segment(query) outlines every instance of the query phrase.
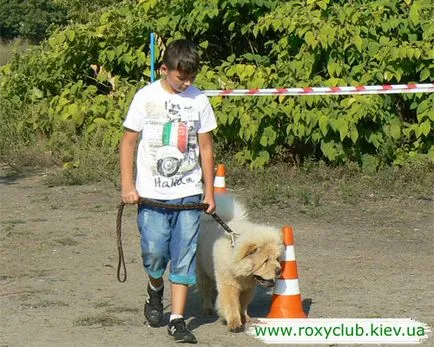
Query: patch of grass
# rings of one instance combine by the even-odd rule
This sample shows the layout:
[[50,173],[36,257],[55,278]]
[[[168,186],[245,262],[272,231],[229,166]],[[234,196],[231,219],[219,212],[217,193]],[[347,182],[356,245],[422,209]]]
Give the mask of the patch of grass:
[[20,305],[24,308],[36,309],[41,308],[63,307],[66,307],[70,305],[66,303],[61,301],[57,301],[41,300],[42,301],[31,303],[25,303]]
[[85,317],[75,320],[73,324],[75,326],[97,326],[106,327],[120,325],[124,325],[126,321],[119,319],[118,319],[108,315],[102,314],[102,315],[90,317]]
[[56,164],[51,152],[48,147],[48,141],[40,132],[36,131],[28,124],[22,121],[33,116],[32,112],[37,112],[30,107],[26,107],[18,108],[0,95],[0,160],[12,169],[12,172],[23,174],[31,172],[40,171],[41,169],[50,168]]
[[63,246],[75,246],[79,244],[79,242],[70,238],[63,238],[65,239],[56,240],[56,243]]
[[99,302],[94,304],[93,303],[92,308],[94,308],[96,309],[101,308],[109,307],[113,304],[110,302]]
[[321,162],[308,162],[301,165],[291,165],[283,163],[277,163],[265,169],[252,172],[246,168],[234,165],[227,166],[227,186],[235,192],[250,198],[246,201],[249,207],[258,208],[265,206],[289,206],[305,212],[318,207],[324,208],[328,205],[357,205],[364,201],[388,199],[392,196],[399,199],[405,199],[410,197],[418,199],[432,200],[434,165],[429,162],[415,162],[409,163],[402,167],[386,167],[372,173],[368,174],[354,164],[337,167],[328,166]]
[[33,204],[38,204],[42,202],[48,202],[50,199],[48,195],[47,195],[43,197],[42,196],[35,199],[31,199],[30,202]]
[[113,307],[115,308],[110,308],[106,311],[108,312],[117,313],[125,313],[138,314],[142,311],[136,308],[120,307]]
[[[8,232],[12,230],[14,227],[14,225],[6,225],[3,229],[4,232]],[[10,236],[11,234],[12,233],[7,233],[6,236]]]
[[2,156],[1,158],[15,173],[24,174],[32,173],[44,169],[49,168],[53,168],[55,165],[51,152],[47,150],[46,145],[42,142],[37,142],[32,145],[28,146],[24,144],[18,144],[15,148],[8,151],[7,156]]
[[7,42],[0,40],[0,66],[7,64],[14,54],[18,54],[23,51],[29,47],[29,42],[25,40],[21,39],[15,39],[15,40],[8,42]]
[[361,195],[361,186],[359,185],[354,184],[353,182],[349,180],[345,180],[345,181],[339,183],[339,194],[340,198],[343,203],[354,204],[358,203],[360,201]]
[[45,218],[35,218],[30,220],[32,222],[46,222],[49,220]]
[[19,123],[23,118],[32,119],[38,116],[37,111],[29,107],[18,110],[7,100],[0,98],[0,161],[9,166],[14,173],[25,174],[36,172],[41,170],[48,171],[46,182],[48,186],[77,185],[101,181],[111,181],[117,184],[119,173],[117,151],[110,145],[104,142],[104,129],[97,129],[92,134],[78,135],[74,123],[65,121],[59,124],[48,139],[41,133],[34,130],[31,126],[24,127]]
[[1,223],[3,226],[3,230],[6,232],[10,231],[15,228],[16,225],[21,224],[26,224],[26,221],[19,219],[15,219],[13,220],[9,220],[1,222]]
[[0,66],[2,66],[6,64],[11,57],[12,55],[11,49],[11,45],[7,43],[1,42],[0,43]]
[[109,181],[114,182],[118,182],[118,157],[116,151],[104,143],[104,137],[102,129],[91,136],[86,138],[73,138],[72,140],[59,135],[56,145],[60,150],[62,162],[66,162],[61,170],[55,171],[48,175],[46,182],[47,186],[80,185],[92,182]]
[[26,222],[27,221],[20,219],[13,219],[11,220],[3,221],[2,224],[10,224],[10,225],[25,224]]
[[309,189],[304,187],[302,189],[298,190],[299,199],[303,205],[309,205],[310,203],[311,197],[311,193]]
[[433,168],[434,167],[433,162],[413,160],[407,162],[401,167],[387,167],[375,173],[370,179],[371,186],[372,190],[383,196],[390,196],[391,192],[395,196],[405,196],[418,199],[432,200],[432,196],[434,183]]

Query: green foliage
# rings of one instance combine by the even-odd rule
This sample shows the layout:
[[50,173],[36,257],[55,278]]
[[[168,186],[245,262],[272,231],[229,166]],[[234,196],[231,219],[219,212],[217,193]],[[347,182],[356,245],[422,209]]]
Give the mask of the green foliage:
[[92,18],[101,15],[102,11],[119,2],[115,0],[94,0],[90,2],[81,0],[0,0],[0,38],[4,40],[10,40],[16,38],[26,39],[34,43],[38,43],[49,36],[49,29],[55,26],[65,26],[69,20],[76,23],[86,23]]
[[66,24],[67,18],[67,12],[66,8],[58,4],[52,0],[0,0],[0,37],[3,39],[11,39],[17,37],[25,38],[33,42],[38,42],[47,36],[47,29],[52,25],[62,25]]
[[[431,8],[429,1],[351,1],[288,1],[261,17],[258,22],[250,24],[244,39],[252,42],[253,50],[250,55],[229,60],[214,77],[221,81],[224,73],[223,85],[229,88],[245,88],[299,86],[323,86],[388,84],[431,81],[434,76],[433,28],[430,24]],[[433,145],[434,95],[411,95],[328,97],[289,97],[250,99],[222,98],[214,101],[221,123],[221,135],[227,137],[228,132],[234,135],[233,139],[248,143],[244,151],[239,153],[240,159],[251,161],[253,166],[262,166],[265,151],[273,155],[277,148],[290,146],[300,154],[306,153],[325,158],[332,162],[357,161],[365,166],[378,166],[379,160],[366,160],[373,155],[384,161],[402,163],[407,157],[421,153],[429,153],[433,156]],[[254,39],[263,43],[263,49],[253,46]],[[237,134],[227,128],[240,129]],[[267,59],[276,63],[267,66]]]
[[[32,111],[16,117],[17,127],[23,131],[39,132],[50,139],[61,123],[73,124],[77,136],[89,136],[101,127],[105,129],[104,144],[116,150],[122,130],[121,124],[135,91],[150,80],[149,33],[157,32],[157,60],[171,38],[187,37],[197,43],[201,50],[203,65],[195,83],[203,89],[220,89],[358,85],[430,82],[434,76],[434,30],[431,24],[432,8],[430,0],[321,1],[301,0],[284,1],[264,0],[215,0],[203,2],[188,0],[161,1],[157,0],[144,0],[137,3],[127,1],[96,15],[86,24],[73,24],[56,32],[29,54],[15,57],[1,72],[0,98],[7,99],[13,109]],[[298,160],[310,155],[333,163],[358,162],[368,173],[384,163],[402,164],[410,158],[429,155],[434,159],[434,98],[432,94],[332,96],[220,97],[210,98],[220,124],[215,136],[220,147],[237,149],[236,159],[253,167],[261,167],[283,153]]]
[[67,12],[68,20],[69,20],[75,23],[86,23],[93,18],[100,16],[103,11],[112,6],[121,2],[117,0],[95,0],[91,1],[79,0],[52,0],[65,8]]

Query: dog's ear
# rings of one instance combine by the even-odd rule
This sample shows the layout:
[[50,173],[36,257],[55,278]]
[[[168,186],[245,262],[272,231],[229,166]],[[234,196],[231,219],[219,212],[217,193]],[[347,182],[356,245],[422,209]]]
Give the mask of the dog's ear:
[[233,251],[233,260],[234,264],[238,264],[232,269],[233,274],[237,277],[238,276],[248,276],[252,274],[254,264],[253,262],[253,258],[248,256],[255,254],[259,249],[256,243],[239,244],[238,245],[236,241]]
[[251,255],[255,254],[259,249],[258,245],[255,243],[247,243],[249,244],[241,245],[239,246],[236,252],[237,254],[237,258],[240,260],[246,258]]
[[255,244],[251,244],[247,245],[247,246],[245,250],[245,257],[246,257],[258,251],[258,246]]

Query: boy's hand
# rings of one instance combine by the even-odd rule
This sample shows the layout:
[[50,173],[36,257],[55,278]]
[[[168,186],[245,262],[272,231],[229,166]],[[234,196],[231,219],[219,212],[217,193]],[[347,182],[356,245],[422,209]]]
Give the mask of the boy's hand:
[[216,210],[216,204],[214,198],[209,198],[205,196],[203,200],[203,203],[208,204],[209,206],[205,213],[209,214],[213,214]]
[[122,195],[121,197],[123,202],[127,204],[133,204],[138,202],[139,200],[139,196],[137,191],[134,187],[133,189],[123,190],[122,191]]

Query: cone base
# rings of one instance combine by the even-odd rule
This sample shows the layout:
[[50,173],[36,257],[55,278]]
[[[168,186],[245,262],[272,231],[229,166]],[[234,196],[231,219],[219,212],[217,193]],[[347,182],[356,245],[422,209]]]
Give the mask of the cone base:
[[280,312],[276,312],[270,313],[265,317],[268,318],[272,318],[270,319],[277,318],[275,319],[294,318],[307,318],[306,314],[303,312],[295,312],[297,313],[290,312],[286,312],[283,310]]
[[272,299],[271,309],[266,318],[306,318],[306,315],[303,310],[301,298],[300,294],[296,295],[274,295]]

